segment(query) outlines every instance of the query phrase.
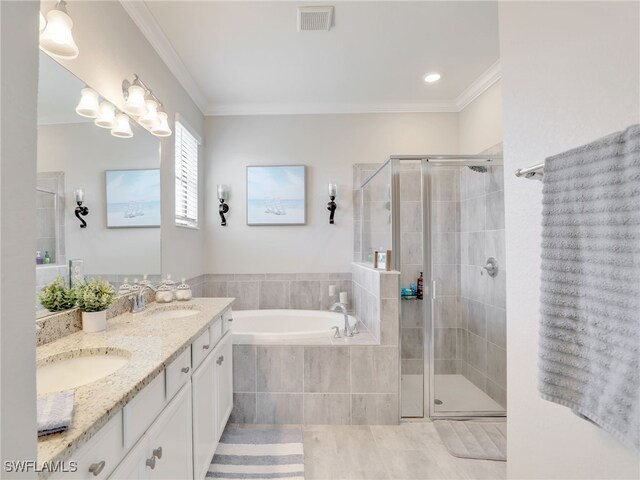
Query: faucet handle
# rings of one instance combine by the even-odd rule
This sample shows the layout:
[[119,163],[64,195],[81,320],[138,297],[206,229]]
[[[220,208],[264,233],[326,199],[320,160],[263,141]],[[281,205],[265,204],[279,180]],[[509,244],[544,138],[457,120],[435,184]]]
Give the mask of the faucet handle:
[[335,332],[333,336],[333,338],[341,338],[340,332],[340,328],[337,326],[333,326],[332,329],[336,331]]

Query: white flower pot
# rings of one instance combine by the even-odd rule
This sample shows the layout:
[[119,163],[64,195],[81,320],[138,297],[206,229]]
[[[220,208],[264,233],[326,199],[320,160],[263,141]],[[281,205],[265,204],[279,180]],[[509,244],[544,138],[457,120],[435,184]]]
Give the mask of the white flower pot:
[[97,332],[104,331],[106,328],[106,310],[95,312],[82,312],[82,327],[84,332],[92,333]]

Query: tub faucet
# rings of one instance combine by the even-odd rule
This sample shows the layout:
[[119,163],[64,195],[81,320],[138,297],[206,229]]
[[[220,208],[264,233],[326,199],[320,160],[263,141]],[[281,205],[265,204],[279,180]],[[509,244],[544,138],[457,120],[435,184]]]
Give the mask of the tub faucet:
[[129,298],[131,300],[132,308],[131,313],[138,313],[144,311],[146,307],[146,301],[145,303],[144,293],[147,288],[155,292],[156,288],[148,284],[146,284],[141,286],[137,292],[130,295]]
[[340,310],[343,314],[345,323],[344,330],[344,335],[351,337],[354,335],[354,330],[350,324],[346,306],[342,303],[337,302],[332,305],[330,309],[332,311]]

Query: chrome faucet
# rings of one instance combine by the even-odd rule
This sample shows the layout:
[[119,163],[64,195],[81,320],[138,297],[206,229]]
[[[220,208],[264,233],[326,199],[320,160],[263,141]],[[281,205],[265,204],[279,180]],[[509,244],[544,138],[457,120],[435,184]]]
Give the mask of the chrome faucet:
[[144,293],[147,288],[155,292],[157,289],[149,284],[145,284],[140,287],[137,292],[131,294],[129,297],[132,306],[131,313],[138,313],[144,311],[146,307]]
[[350,324],[346,306],[342,303],[337,302],[332,305],[330,309],[332,311],[341,310],[344,316],[345,325],[344,326],[344,335],[346,336],[353,337],[354,333],[356,333]]

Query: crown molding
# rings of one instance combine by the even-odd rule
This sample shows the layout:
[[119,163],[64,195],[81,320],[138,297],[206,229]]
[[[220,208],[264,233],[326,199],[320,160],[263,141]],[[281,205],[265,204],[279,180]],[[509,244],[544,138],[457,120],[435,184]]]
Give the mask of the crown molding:
[[473,82],[456,98],[455,103],[459,111],[461,111],[471,103],[496,82],[501,79],[501,69],[500,60],[498,60],[488,69]]
[[242,105],[209,105],[205,112],[206,116],[276,115],[347,114],[386,113],[457,113],[457,105],[453,102],[434,102],[421,104],[360,104],[356,105],[348,104],[264,104]]
[[206,97],[187,69],[182,60],[175,50],[146,4],[146,1],[124,0],[119,0],[122,6],[178,81],[183,87],[199,109],[203,114],[207,109],[207,101]]

